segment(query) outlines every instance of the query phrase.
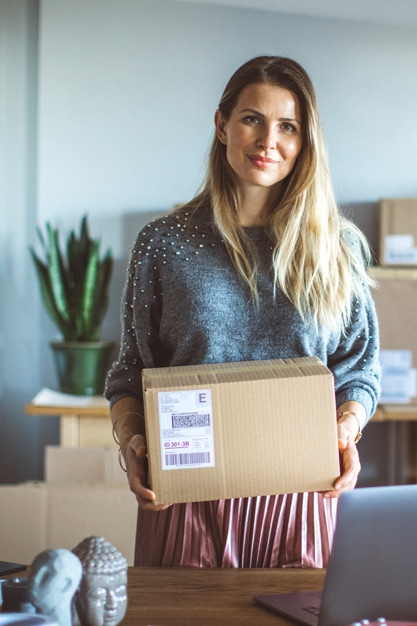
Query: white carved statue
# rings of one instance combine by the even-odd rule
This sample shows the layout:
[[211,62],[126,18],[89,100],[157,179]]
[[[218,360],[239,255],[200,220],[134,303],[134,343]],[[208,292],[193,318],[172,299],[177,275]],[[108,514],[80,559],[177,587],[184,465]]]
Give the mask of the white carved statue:
[[73,549],[73,553],[78,557],[81,562],[83,570],[82,578],[79,587],[74,596],[74,604],[81,626],[117,626],[121,621],[126,613],[127,603],[127,560],[112,544],[102,537],[93,536],[85,539]]
[[82,573],[82,566],[80,560],[71,551],[63,549],[52,549],[44,551],[37,555],[31,565],[28,580],[28,587],[30,598],[38,613],[49,617],[57,622],[59,626],[72,626],[72,614],[71,609],[72,599],[81,579]]

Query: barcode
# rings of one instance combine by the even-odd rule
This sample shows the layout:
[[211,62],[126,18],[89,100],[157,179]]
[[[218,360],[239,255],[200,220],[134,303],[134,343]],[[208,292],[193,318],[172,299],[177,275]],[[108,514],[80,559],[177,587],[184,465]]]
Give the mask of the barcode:
[[165,463],[167,466],[176,465],[186,465],[197,464],[210,463],[210,452],[200,452],[198,453],[190,453],[168,454],[165,455]]
[[205,414],[193,413],[182,413],[172,414],[172,424],[173,428],[179,428],[202,427],[206,427],[210,426],[210,414]]

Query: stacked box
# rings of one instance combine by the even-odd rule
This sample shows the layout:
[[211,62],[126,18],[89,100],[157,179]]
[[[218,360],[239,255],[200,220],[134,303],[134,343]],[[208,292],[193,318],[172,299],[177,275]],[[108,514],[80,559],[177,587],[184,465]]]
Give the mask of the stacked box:
[[135,534],[137,514],[137,502],[127,486],[102,483],[79,485],[60,485],[37,482],[14,485],[0,485],[0,508],[2,512],[2,520],[0,538],[0,551],[3,560],[30,564],[38,553],[46,549],[61,548],[70,550],[86,537],[93,535],[103,536],[117,547],[127,559],[129,564],[133,566]]
[[417,265],[417,199],[383,199],[380,203],[380,249],[379,260],[381,265]]
[[[375,303],[379,324],[381,353],[385,366],[392,370],[392,375],[397,377],[389,386],[397,389],[397,397],[390,400],[382,397],[382,401],[395,403],[404,402],[417,402],[417,395],[415,389],[415,371],[417,367],[417,269],[405,268],[375,268],[370,271],[371,276],[376,279],[378,286],[372,289],[372,295]],[[405,393],[404,388],[409,388],[409,394]],[[385,393],[384,386],[384,375],[383,378],[383,393]]]
[[47,483],[62,484],[83,484],[100,482],[109,483],[119,483],[127,485],[126,474],[121,468],[119,463],[118,452],[117,448],[101,447],[73,447],[47,446],[45,450],[45,479]]
[[30,564],[39,552],[52,548],[71,549],[86,537],[93,535],[103,536],[117,547],[127,559],[129,564],[133,566],[137,507],[136,499],[129,489],[126,476],[119,465],[117,448],[103,447],[83,447],[65,448],[58,446],[47,446],[45,450],[45,482],[36,482],[0,486],[0,509],[3,513],[0,537],[0,551],[3,560]]

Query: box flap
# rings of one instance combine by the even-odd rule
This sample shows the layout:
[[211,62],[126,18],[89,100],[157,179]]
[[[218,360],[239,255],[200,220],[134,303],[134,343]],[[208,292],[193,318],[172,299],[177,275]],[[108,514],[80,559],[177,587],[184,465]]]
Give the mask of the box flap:
[[196,386],[207,384],[215,384],[279,378],[284,378],[311,375],[309,376],[320,375],[329,371],[317,357],[304,357],[270,360],[237,362],[218,364],[205,364],[160,368],[145,368],[142,372],[143,390],[170,388],[174,385],[178,388]]

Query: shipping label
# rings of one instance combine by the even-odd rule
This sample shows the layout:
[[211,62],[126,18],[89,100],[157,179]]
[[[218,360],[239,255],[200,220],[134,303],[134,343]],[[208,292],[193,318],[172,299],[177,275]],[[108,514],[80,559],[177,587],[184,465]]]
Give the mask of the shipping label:
[[201,389],[203,390],[171,391],[158,392],[158,399],[161,451],[161,462],[163,470],[172,470],[188,468],[215,467],[212,403],[211,389]]

